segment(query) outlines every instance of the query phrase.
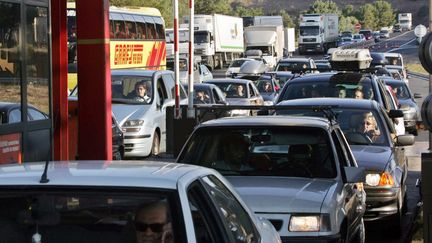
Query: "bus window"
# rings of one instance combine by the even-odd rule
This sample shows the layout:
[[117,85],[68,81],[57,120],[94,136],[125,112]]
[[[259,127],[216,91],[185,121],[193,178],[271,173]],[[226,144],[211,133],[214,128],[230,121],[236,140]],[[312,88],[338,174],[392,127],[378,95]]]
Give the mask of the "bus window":
[[126,38],[129,39],[136,39],[136,30],[135,21],[132,15],[128,14],[123,14],[123,15],[125,22],[125,30]]
[[158,17],[153,17],[153,18],[155,22],[156,29],[157,35],[156,39],[165,39],[164,32],[165,34],[164,28],[164,24],[162,18]]
[[114,22],[115,29],[114,33],[114,37],[117,39],[124,39],[126,38],[125,27],[124,21],[116,20]]
[[110,36],[110,38],[114,38],[115,36],[114,34],[115,30],[114,26],[114,22],[115,21],[111,20],[109,22]]
[[146,33],[146,28],[145,21],[143,17],[138,15],[135,15],[133,16],[136,24],[137,32],[137,38],[140,39],[145,39]]
[[152,17],[145,17],[146,22],[147,36],[146,34],[147,38],[145,39],[155,39],[157,38],[155,26],[154,21]]

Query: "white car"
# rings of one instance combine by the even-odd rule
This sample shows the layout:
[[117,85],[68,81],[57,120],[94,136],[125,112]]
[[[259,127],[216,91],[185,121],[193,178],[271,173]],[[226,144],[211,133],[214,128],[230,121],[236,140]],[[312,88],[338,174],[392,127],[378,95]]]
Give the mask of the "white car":
[[385,66],[388,69],[393,69],[398,71],[401,73],[406,84],[409,84],[408,76],[406,68],[404,64],[404,62],[402,54],[398,53],[393,53],[387,52],[383,54],[387,62]]
[[[112,86],[112,111],[118,122],[124,135],[124,152],[125,157],[145,157],[162,153],[166,151],[166,111],[167,107],[175,105],[175,83],[172,71],[154,70],[123,69],[121,70],[114,70],[111,72]],[[145,98],[139,99],[135,90],[137,84],[144,84],[147,92]],[[181,84],[180,87],[180,100],[181,104],[186,104],[187,100],[186,92]],[[78,90],[76,87],[70,96],[78,96]]]
[[255,60],[251,58],[240,58],[232,61],[227,70],[225,74],[226,77],[231,77],[234,73],[234,75],[239,73],[240,69],[240,68],[242,65],[244,63],[248,61]]
[[76,243],[137,242],[137,238],[142,239],[149,235],[165,239],[159,242],[181,243],[212,242],[226,242],[231,243],[246,242],[267,243],[280,242],[280,238],[273,226],[266,220],[255,216],[242,200],[230,184],[216,171],[196,166],[172,163],[145,161],[83,161],[67,162],[57,162],[13,164],[0,166],[1,207],[0,211],[2,242],[41,242],[48,243],[67,242]]

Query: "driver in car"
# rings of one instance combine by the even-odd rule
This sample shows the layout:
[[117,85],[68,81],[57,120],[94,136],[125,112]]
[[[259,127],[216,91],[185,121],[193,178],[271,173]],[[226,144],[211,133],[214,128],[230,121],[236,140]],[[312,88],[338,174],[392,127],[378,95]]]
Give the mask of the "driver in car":
[[381,134],[377,127],[377,123],[372,113],[368,112],[363,115],[363,118],[360,124],[358,124],[357,131],[364,134],[374,142],[378,141],[380,138]]

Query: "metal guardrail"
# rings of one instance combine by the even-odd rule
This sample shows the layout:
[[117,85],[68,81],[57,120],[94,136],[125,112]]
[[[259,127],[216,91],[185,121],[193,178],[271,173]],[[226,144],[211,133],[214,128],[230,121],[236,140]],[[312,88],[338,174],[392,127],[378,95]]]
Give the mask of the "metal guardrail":
[[408,73],[409,75],[417,78],[423,80],[427,81],[429,80],[429,76],[426,74],[414,72],[409,71]]

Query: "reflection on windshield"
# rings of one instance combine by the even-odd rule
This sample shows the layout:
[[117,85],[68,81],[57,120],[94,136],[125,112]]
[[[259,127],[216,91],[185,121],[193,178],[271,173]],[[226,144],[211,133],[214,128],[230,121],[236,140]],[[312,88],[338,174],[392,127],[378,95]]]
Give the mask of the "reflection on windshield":
[[300,29],[300,35],[303,36],[315,36],[319,35],[319,27],[317,26],[301,26]]
[[181,155],[178,162],[183,163],[189,163],[213,168],[225,175],[236,175],[267,176],[271,175],[293,177],[324,178],[332,178],[336,175],[334,159],[328,137],[323,129],[317,128],[300,127],[245,127],[202,129],[197,131],[186,146],[187,153]]
[[[334,108],[331,110],[335,113],[340,126],[344,133],[350,145],[367,145],[388,146],[389,143],[386,130],[384,127],[383,122],[377,112],[365,109]],[[288,110],[290,109],[285,109],[276,111],[277,115],[313,116],[318,117],[325,117],[325,114],[321,111],[314,111],[311,109],[302,110],[298,109]]]
[[[179,59],[179,70],[182,71],[188,71],[187,60],[188,59]],[[175,66],[174,63],[174,59],[170,59],[172,58],[166,60],[166,66],[167,70],[175,71],[174,70]]]
[[135,76],[131,77],[125,76],[112,76],[112,97],[113,101],[132,103],[141,104],[148,104],[152,103],[153,99],[152,88],[153,86],[151,77],[141,77]]
[[226,98],[245,98],[247,97],[246,86],[247,85],[235,83],[215,83],[222,91],[224,94]]

